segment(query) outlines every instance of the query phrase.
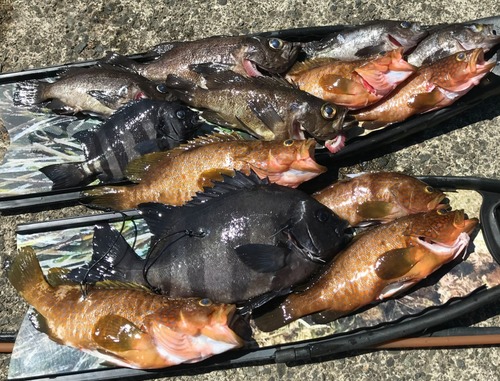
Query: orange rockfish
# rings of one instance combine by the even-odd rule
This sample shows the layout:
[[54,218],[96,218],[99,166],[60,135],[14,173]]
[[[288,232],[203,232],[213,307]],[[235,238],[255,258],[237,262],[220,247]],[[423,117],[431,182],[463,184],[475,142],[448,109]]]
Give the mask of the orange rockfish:
[[458,256],[467,246],[470,239],[469,235],[478,223],[477,219],[466,219],[462,210],[452,211],[438,210],[406,216],[384,225],[380,225],[359,235],[349,246],[336,257],[316,282],[303,292],[289,295],[278,307],[255,318],[256,326],[265,331],[276,329],[306,315],[321,313],[311,317],[316,322],[330,321],[352,312],[375,301],[387,298],[406,290]]
[[368,108],[356,111],[352,114],[364,128],[369,129],[379,128],[389,124],[402,121],[415,114],[427,112],[451,105],[475,86],[496,64],[494,60],[485,61],[482,48],[471,50],[463,51],[436,61],[426,66],[422,66],[417,73],[380,102]]
[[364,173],[353,178],[339,181],[313,194],[314,198],[326,206],[343,219],[348,221],[351,226],[355,226],[362,222],[373,220],[383,222],[387,222],[409,214],[433,210],[445,206],[440,203],[444,200],[445,196],[442,192],[413,177],[403,174],[393,172]]
[[403,48],[399,48],[374,58],[351,61],[342,61],[334,59],[323,58],[309,60],[295,65],[286,76],[287,80],[296,85],[301,89],[322,99],[352,109],[358,109],[373,104],[386,96],[416,71],[416,67],[406,62],[403,58]]
[[198,138],[173,150],[146,155],[132,162],[127,169],[127,178],[139,184],[130,186],[116,186],[97,188],[83,193],[84,198],[89,197],[92,205],[102,206],[120,210],[135,208],[141,203],[158,202],[170,205],[182,205],[205,187],[212,185],[212,180],[222,179],[221,174],[233,174],[236,169],[248,175],[252,169],[261,179],[268,177],[271,182],[286,186],[296,187],[305,181],[315,177],[327,170],[314,161],[314,151],[316,143],[314,139],[274,141],[245,140],[235,134],[214,134],[209,136]]
[[15,258],[8,272],[8,279],[25,300],[35,308],[36,312],[31,318],[36,327],[58,343],[76,348],[121,366],[146,369],[161,368],[186,362],[197,362],[213,355],[241,346],[243,341],[227,326],[236,310],[234,305],[214,304],[208,299],[171,299],[151,292],[137,285],[103,282],[102,287],[97,286],[89,290],[88,294],[84,297],[78,284],[63,284],[52,286],[45,279],[32,248],[22,248]]

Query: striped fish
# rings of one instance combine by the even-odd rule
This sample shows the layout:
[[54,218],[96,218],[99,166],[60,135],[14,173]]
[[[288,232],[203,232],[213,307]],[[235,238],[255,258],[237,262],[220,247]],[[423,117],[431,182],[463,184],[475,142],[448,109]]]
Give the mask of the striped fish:
[[104,183],[125,179],[124,170],[130,161],[148,153],[171,149],[193,137],[200,124],[197,113],[178,102],[172,102],[144,99],[129,103],[114,114],[95,130],[87,130],[79,132],[72,136],[82,144],[86,161],[77,163],[67,163],[50,165],[39,169],[54,182],[52,189],[61,189],[82,186],[86,185],[97,179]]

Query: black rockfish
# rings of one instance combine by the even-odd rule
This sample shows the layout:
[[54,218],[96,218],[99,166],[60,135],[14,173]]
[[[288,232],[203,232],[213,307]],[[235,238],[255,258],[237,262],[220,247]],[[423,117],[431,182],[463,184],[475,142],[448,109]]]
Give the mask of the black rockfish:
[[163,87],[137,74],[121,68],[108,65],[102,65],[88,68],[71,68],[61,74],[54,82],[38,81],[30,81],[19,83],[13,97],[14,104],[18,106],[27,106],[40,105],[61,113],[68,114],[87,113],[107,116],[130,101],[146,98],[161,100],[174,100],[171,96],[165,93]]
[[325,141],[337,137],[341,131],[347,109],[343,107],[331,104],[296,88],[282,79],[267,77],[247,78],[231,71],[222,70],[216,65],[196,65],[191,68],[203,75],[204,81],[203,87],[179,77],[171,75],[167,78],[166,87],[177,97],[191,106],[202,109],[202,116],[209,121],[226,127],[239,129],[247,132],[262,140],[301,139],[312,137],[318,140]]
[[405,21],[382,20],[370,22],[360,25],[347,28],[346,29],[332,34],[319,41],[314,41],[303,44],[302,49],[311,57],[329,57],[341,60],[352,60],[371,57],[377,55],[382,52],[387,52],[402,47],[405,52],[414,47],[428,32],[421,27],[420,23]]
[[105,279],[125,280],[149,286],[168,296],[183,297],[202,295],[218,302],[245,303],[251,299],[250,306],[263,303],[277,295],[289,292],[292,287],[306,282],[341,249],[345,241],[344,231],[348,225],[327,208],[302,191],[264,182],[254,174],[248,177],[237,171],[234,178],[224,176],[224,182],[217,182],[213,188],[209,188],[183,207],[170,207],[163,204],[150,203],[139,206],[142,214],[154,236],[152,246],[145,260],[137,256],[118,232],[105,225],[95,229],[93,262],[87,266],[74,270],[69,277],[74,281],[93,282]]
[[87,130],[76,133],[72,136],[82,144],[86,160],[85,162],[56,164],[44,167],[39,170],[54,182],[53,189],[59,189],[87,185],[97,178],[104,183],[125,179],[125,168],[130,161],[148,153],[172,149],[192,138],[197,130],[201,123],[196,112],[177,101],[172,102],[144,99],[139,101],[134,101],[120,109],[94,130]]
[[262,75],[260,70],[272,73],[283,73],[294,63],[299,51],[299,45],[276,38],[267,38],[255,36],[214,36],[194,41],[174,42],[161,44],[153,48],[150,53],[154,55],[160,54],[159,58],[152,62],[142,64],[115,53],[108,54],[102,61],[130,69],[152,80],[164,81],[170,73],[196,82],[199,76],[189,69],[189,65],[205,63],[216,63],[224,66],[228,69],[243,75],[252,77]]
[[438,26],[429,30],[429,35],[421,41],[407,59],[410,64],[417,66],[427,65],[447,56],[452,55],[461,51],[482,48],[485,53],[500,42],[500,33],[491,25],[474,23],[476,24],[454,24],[442,26]]

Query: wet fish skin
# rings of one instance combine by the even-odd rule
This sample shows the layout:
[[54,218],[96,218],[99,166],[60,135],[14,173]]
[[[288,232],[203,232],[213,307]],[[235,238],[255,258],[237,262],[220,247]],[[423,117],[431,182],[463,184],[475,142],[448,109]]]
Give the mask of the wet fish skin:
[[197,113],[177,101],[162,101],[146,99],[137,101],[133,101],[118,110],[95,129],[83,131],[72,136],[82,144],[86,161],[82,163],[72,163],[56,164],[40,168],[42,172],[54,182],[52,189],[62,189],[87,185],[97,178],[103,183],[107,183],[125,179],[125,169],[129,162],[144,154],[171,149],[192,138],[197,130],[201,123]]
[[332,139],[340,134],[347,109],[329,103],[297,89],[282,79],[269,77],[247,78],[233,72],[222,70],[215,65],[199,65],[191,68],[203,76],[205,81],[203,87],[175,76],[168,76],[166,83],[167,88],[180,99],[193,107],[203,109],[203,117],[212,122],[220,125],[245,131],[260,139],[267,140],[314,138],[321,141]]
[[439,26],[429,30],[429,35],[421,41],[415,49],[408,55],[408,62],[416,66],[428,65],[440,59],[465,50],[469,50],[478,48],[482,48],[487,53],[491,48],[500,43],[500,35],[499,31],[495,30],[493,25],[476,23],[470,24],[461,24],[454,24]]
[[104,116],[109,116],[116,110],[128,102],[145,98],[162,100],[173,99],[170,95],[165,93],[161,87],[141,76],[126,70],[106,65],[87,68],[71,68],[64,72],[53,83],[41,81],[22,82],[18,85],[14,94],[14,105],[31,106],[41,104],[55,111],[67,114],[87,113]]
[[309,57],[326,57],[335,58],[341,60],[352,60],[374,56],[382,52],[390,51],[403,46],[405,52],[412,48],[422,39],[427,35],[427,31],[417,22],[387,20],[379,20],[348,28],[326,37],[320,41],[315,41],[303,44],[302,49],[306,52]]
[[440,210],[409,215],[384,225],[380,225],[360,235],[344,250],[336,257],[315,283],[303,292],[291,294],[275,308],[253,316],[258,328],[265,331],[271,331],[304,316],[314,314],[310,317],[317,323],[331,321],[378,300],[382,300],[402,292],[428,276],[442,265],[451,261],[463,252],[470,240],[469,235],[478,223],[477,219],[466,219],[462,210],[447,212]]
[[25,300],[37,310],[31,317],[35,327],[48,335],[52,340],[84,351],[120,366],[145,369],[163,368],[185,362],[198,362],[212,355],[242,346],[243,341],[227,326],[235,311],[235,305],[213,304],[209,299],[171,299],[151,292],[139,286],[115,282],[97,285],[89,290],[85,298],[78,284],[50,286],[44,278],[33,248],[23,248],[19,252],[12,265],[8,274],[9,280]]
[[102,61],[113,64],[117,64],[135,71],[149,79],[157,81],[164,81],[171,74],[193,81],[198,83],[199,75],[189,70],[189,65],[208,63],[216,63],[224,66],[228,69],[245,76],[257,76],[262,75],[260,69],[274,74],[285,72],[294,62],[300,49],[296,44],[275,38],[267,38],[255,36],[214,36],[194,41],[174,42],[161,44],[153,48],[152,52],[161,55],[157,59],[149,63],[141,64],[114,53],[105,57]]
[[215,134],[198,138],[173,150],[146,155],[129,164],[127,177],[139,184],[129,186],[101,187],[83,192],[82,197],[91,205],[119,210],[132,209],[145,202],[159,202],[171,205],[182,205],[191,199],[198,191],[202,191],[204,187],[211,185],[213,180],[220,179],[221,174],[233,174],[234,169],[249,174],[252,169],[262,178],[268,177],[271,182],[292,187],[296,187],[301,183],[317,176],[326,171],[325,167],[318,165],[314,160],[315,141],[311,139],[300,141],[287,140],[283,141],[270,141],[244,140],[236,134]]
[[356,226],[362,222],[373,221],[386,223],[409,214],[428,211],[445,207],[441,203],[446,196],[442,192],[411,176],[394,172],[379,172],[375,173],[365,173],[352,178],[336,182],[312,195],[317,200],[329,208],[342,218],[348,221],[351,226]]
[[405,120],[411,116],[419,113],[423,113],[449,106],[479,83],[482,78],[495,66],[494,60],[484,61],[484,51],[481,48],[457,53],[439,60],[427,66],[421,67],[414,76],[409,79],[387,97],[378,103],[365,109],[355,111],[351,114],[365,129],[374,129]]
[[[142,204],[139,208],[151,231],[154,235],[153,244],[145,260],[138,258],[118,232],[106,226],[96,230],[94,236],[94,262],[72,274],[74,280],[94,281],[102,279],[124,279],[130,282],[145,284],[170,297],[187,297],[201,294],[217,302],[228,302],[246,305],[260,304],[277,295],[289,292],[292,287],[305,282],[336,254],[346,241],[345,230],[347,224],[327,208],[302,191],[260,181],[255,174],[247,177],[238,172],[234,178],[226,177],[182,207],[170,207],[160,204]],[[106,259],[100,262],[96,260],[106,253]],[[115,246],[109,249],[110,242]]]

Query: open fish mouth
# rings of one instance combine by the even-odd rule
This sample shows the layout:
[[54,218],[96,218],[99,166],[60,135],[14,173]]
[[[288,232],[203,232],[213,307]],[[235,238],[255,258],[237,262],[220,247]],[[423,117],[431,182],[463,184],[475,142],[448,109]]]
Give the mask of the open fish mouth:
[[243,67],[246,73],[249,77],[256,77],[263,76],[263,75],[259,70],[256,63],[252,61],[247,59],[243,59]]
[[287,235],[288,240],[304,257],[315,263],[325,264],[325,260],[321,258],[318,254],[319,251],[315,245],[313,240],[310,234],[309,229],[307,229],[308,237],[309,235],[309,240],[314,249],[307,248],[296,238],[292,231],[288,229],[283,232]]
[[452,244],[447,244],[435,241],[432,240],[426,237],[416,237],[419,244],[438,256],[446,257],[450,257],[450,260],[456,258],[459,254],[463,252],[468,245],[470,240],[469,234],[463,231]]

